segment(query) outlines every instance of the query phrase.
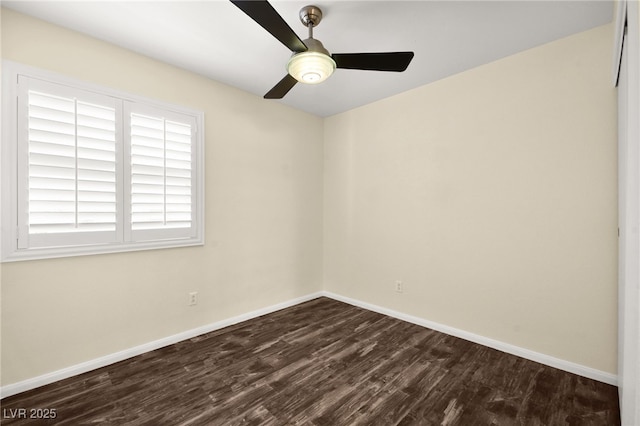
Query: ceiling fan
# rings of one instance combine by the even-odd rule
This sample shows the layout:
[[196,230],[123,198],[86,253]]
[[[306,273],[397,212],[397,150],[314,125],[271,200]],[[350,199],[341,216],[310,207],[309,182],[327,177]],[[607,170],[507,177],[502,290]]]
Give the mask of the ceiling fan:
[[344,53],[338,53],[330,54],[320,41],[313,38],[313,28],[319,24],[322,18],[322,11],[316,6],[311,5],[303,7],[300,11],[299,16],[301,21],[308,29],[309,37],[302,41],[272,6],[265,0],[258,1],[254,0],[245,1],[237,0],[230,1],[294,53],[288,61],[287,68],[288,74],[269,91],[264,95],[264,99],[279,99],[284,97],[293,87],[298,82],[309,84],[317,84],[327,79],[336,68],[381,71],[392,71],[401,72],[406,69],[414,56],[414,52]]

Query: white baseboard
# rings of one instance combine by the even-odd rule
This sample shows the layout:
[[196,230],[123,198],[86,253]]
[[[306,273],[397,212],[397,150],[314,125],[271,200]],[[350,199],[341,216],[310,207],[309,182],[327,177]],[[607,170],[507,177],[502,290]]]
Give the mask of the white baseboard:
[[4,398],[99,368],[194,337],[299,304],[323,296],[330,298],[431,329],[543,364],[595,380],[617,386],[618,379],[616,375],[560,359],[448,326],[396,311],[326,291],[321,291],[233,317],[144,344],[36,377],[4,386],[0,388],[0,398]]
[[516,346],[445,325],[361,301],[329,292],[323,290],[322,295],[340,301],[372,311],[376,312],[431,329],[507,353],[514,355],[552,367],[591,379],[616,386],[618,385],[618,379],[617,375],[601,371],[596,369]]
[[183,332],[144,344],[95,359],[22,381],[4,386],[0,388],[0,398],[4,398],[61,380],[113,364],[117,362],[195,337],[216,330],[299,304],[322,296],[322,292],[318,292],[297,298],[254,311]]

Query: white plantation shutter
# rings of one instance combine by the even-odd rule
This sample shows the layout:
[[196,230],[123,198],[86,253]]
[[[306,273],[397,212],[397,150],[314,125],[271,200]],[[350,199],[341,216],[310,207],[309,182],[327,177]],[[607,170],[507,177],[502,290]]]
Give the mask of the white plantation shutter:
[[25,202],[21,203],[25,214],[20,216],[27,220],[21,226],[22,245],[35,246],[61,246],[75,244],[93,244],[117,241],[117,149],[119,136],[115,117],[120,113],[118,104],[110,97],[74,90],[68,87],[35,80],[24,79],[25,96],[21,100],[26,113],[26,122],[23,127],[27,161]]
[[1,181],[1,261],[8,261],[198,245],[204,244],[204,113],[83,82],[4,60],[3,75],[2,154]]
[[192,117],[128,102],[125,108],[125,114],[129,120],[130,138],[130,216],[131,238],[135,240],[190,237],[194,229],[194,195],[195,183],[193,175],[195,123]]

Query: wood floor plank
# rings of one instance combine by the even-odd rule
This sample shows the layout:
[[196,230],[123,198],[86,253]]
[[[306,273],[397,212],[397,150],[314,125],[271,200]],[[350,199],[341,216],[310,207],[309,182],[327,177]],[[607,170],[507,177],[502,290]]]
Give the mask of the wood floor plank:
[[[617,388],[510,355],[422,327],[326,298],[319,298],[302,304],[206,334],[93,371],[2,400],[2,425],[242,425],[296,425],[319,426],[364,425],[458,425],[619,425]],[[11,417],[21,408],[56,408],[58,418],[48,421]]]

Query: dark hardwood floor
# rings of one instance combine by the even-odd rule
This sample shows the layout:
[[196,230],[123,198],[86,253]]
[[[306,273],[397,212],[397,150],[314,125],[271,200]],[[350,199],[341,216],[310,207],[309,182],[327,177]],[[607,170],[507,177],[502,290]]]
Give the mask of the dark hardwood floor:
[[[620,425],[616,387],[581,377],[415,325],[326,298],[315,300],[210,333],[78,376],[64,380],[2,400],[2,424],[127,425],[544,425]],[[23,408],[29,416],[30,409],[56,409],[56,419],[47,421],[10,418]]]

